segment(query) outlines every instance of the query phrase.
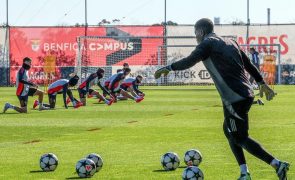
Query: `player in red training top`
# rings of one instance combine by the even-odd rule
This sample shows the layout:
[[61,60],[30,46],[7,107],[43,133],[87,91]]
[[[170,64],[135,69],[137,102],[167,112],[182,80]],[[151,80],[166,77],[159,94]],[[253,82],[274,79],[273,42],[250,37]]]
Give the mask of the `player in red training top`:
[[[99,92],[92,89],[91,90],[91,86],[95,84],[95,81],[97,77],[98,81],[102,78],[103,78],[104,74],[104,70],[102,68],[98,68],[97,72],[95,73],[90,74],[84,81],[84,82],[79,85],[78,90],[80,98],[80,100],[83,104],[85,107],[86,103],[86,95],[87,97],[91,97],[95,96],[99,98],[99,99],[104,101],[107,105],[111,105],[112,104],[112,100],[108,100],[103,96],[101,96]],[[104,91],[105,91],[104,87],[100,86],[99,87]],[[100,85],[100,83],[96,83],[99,85]]]

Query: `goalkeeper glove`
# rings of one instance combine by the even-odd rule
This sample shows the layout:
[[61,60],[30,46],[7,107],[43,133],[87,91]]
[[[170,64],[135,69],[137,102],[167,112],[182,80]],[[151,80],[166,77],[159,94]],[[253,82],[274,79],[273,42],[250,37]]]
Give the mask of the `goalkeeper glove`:
[[167,76],[170,71],[172,71],[171,65],[167,66],[161,68],[156,71],[154,75],[155,79],[156,79],[160,78],[162,74],[165,76]]
[[276,94],[268,85],[263,82],[261,83],[259,83],[259,92],[261,99],[263,96],[264,93],[265,95],[267,100],[269,101],[273,99],[273,98]]

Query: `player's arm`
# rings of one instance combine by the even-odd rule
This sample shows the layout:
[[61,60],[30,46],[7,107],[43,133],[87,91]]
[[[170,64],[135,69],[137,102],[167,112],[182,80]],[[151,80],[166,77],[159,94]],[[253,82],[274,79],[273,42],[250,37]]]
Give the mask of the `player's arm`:
[[244,66],[246,70],[255,80],[259,85],[259,91],[260,97],[263,97],[263,94],[265,94],[266,98],[268,101],[272,100],[275,95],[275,93],[264,81],[262,76],[259,71],[255,66],[250,60],[246,54],[241,50],[240,50],[242,58],[244,65]]
[[21,70],[17,73],[19,73],[19,77],[18,75],[19,79],[18,78],[19,82],[24,83],[22,84],[27,84],[27,85],[36,87],[36,85],[35,84],[28,81],[24,80],[24,76],[25,72],[24,70]]
[[140,94],[138,93],[142,94],[143,92],[139,90],[138,85],[135,84],[135,81],[132,82],[132,87],[136,94]]
[[210,43],[211,43],[209,39],[207,39],[200,43],[195,49],[188,57],[181,59],[181,60],[171,64],[171,65],[161,68],[155,72],[155,78],[158,79],[163,73],[165,77],[170,71],[183,70],[187,69],[193,66],[197,63],[208,58],[210,54],[211,50]]
[[259,71],[256,67],[251,61],[248,56],[243,52],[245,51],[240,50],[240,51],[244,65],[245,68],[248,73],[254,78],[257,83],[263,83],[263,78]]

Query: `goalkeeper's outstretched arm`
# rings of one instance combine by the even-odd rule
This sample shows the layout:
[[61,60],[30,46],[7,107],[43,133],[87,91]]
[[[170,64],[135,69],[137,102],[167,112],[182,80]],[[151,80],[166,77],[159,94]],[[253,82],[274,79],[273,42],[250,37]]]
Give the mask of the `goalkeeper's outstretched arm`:
[[171,70],[175,71],[178,70],[184,70],[189,68],[193,66],[197,63],[208,58],[210,54],[211,49],[210,44],[210,40],[208,39],[200,43],[195,49],[188,57],[181,59],[181,60],[171,64],[171,65],[161,68],[155,72],[155,78],[158,79],[163,73],[165,77]]

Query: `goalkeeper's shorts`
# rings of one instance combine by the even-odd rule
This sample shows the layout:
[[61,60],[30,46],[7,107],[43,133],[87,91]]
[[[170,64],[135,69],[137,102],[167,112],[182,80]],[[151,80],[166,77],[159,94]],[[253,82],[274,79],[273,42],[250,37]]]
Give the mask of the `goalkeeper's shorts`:
[[247,98],[247,99],[237,102],[227,106],[223,105],[224,115],[224,122],[223,129],[224,127],[224,132],[227,138],[233,137],[235,139],[242,139],[248,137],[248,131],[249,127],[248,118],[248,113],[250,109],[253,102],[253,98]]

